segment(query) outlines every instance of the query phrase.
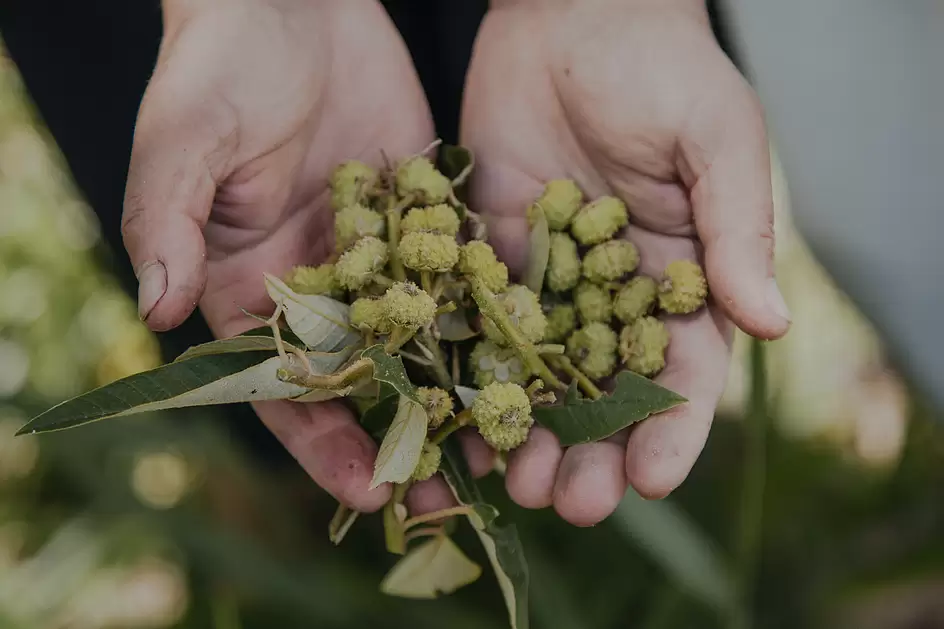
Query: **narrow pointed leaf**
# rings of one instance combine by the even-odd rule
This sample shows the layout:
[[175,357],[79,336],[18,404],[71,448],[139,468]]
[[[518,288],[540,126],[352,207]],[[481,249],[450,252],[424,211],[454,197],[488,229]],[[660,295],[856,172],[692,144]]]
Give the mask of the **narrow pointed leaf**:
[[481,567],[469,559],[451,539],[444,535],[440,535],[413,548],[403,557],[397,563],[381,582],[381,590],[384,594],[415,599],[434,599],[440,594],[449,594],[477,580],[481,574]]
[[380,446],[370,487],[374,488],[385,482],[402,483],[410,478],[418,463],[427,432],[428,420],[424,407],[418,402],[401,394],[396,415]]
[[578,398],[575,387],[571,388],[562,404],[534,407],[533,414],[535,420],[553,432],[558,438],[563,447],[602,440],[636,422],[684,403],[686,399],[648,379],[628,371],[622,371],[616,377],[614,391],[596,400]]
[[366,349],[361,353],[362,357],[370,359],[374,363],[373,378],[378,381],[389,384],[400,394],[418,403],[416,388],[409,379],[400,357],[393,357],[386,353],[382,345],[375,345]]
[[527,563],[521,542],[514,524],[502,526],[497,523],[498,511],[493,507],[485,503],[471,474],[458,443],[450,439],[442,444],[443,456],[441,469],[457,500],[462,504],[473,506],[475,511],[467,516],[482,543],[494,571],[507,607],[511,629],[529,629],[528,593],[530,580]]
[[[277,350],[271,327],[259,327],[230,338],[216,340],[191,347],[175,359],[175,362],[186,360],[205,355],[220,354],[247,351],[269,351],[275,353]],[[289,330],[281,330],[280,334],[285,344],[304,350],[306,345]]]
[[266,289],[271,299],[277,304],[282,304],[285,319],[292,331],[311,349],[321,351],[332,352],[356,343],[361,336],[349,325],[349,306],[323,295],[304,295],[296,293],[278,278],[269,274],[264,274]]
[[528,260],[526,269],[521,282],[539,296],[542,290],[549,257],[550,243],[550,234],[548,224],[543,211],[539,205],[535,204],[531,219],[533,223],[530,231]]

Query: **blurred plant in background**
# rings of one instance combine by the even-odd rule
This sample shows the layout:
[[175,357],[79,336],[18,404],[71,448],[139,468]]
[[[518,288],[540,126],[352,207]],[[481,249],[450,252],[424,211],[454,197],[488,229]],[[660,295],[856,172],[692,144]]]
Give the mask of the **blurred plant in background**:
[[[333,503],[295,468],[283,472],[261,465],[227,430],[225,409],[155,414],[42,438],[12,438],[30,415],[82,390],[152,367],[159,361],[158,342],[137,319],[134,305],[97,263],[98,225],[76,191],[52,142],[34,116],[14,67],[0,54],[0,626],[23,629],[350,627],[475,628],[503,626],[504,612],[496,584],[485,580],[444,601],[418,602],[385,598],[375,589],[391,560],[382,553],[381,530],[359,522],[340,550],[324,538]],[[560,522],[552,512],[529,512],[498,502],[519,525],[532,570],[532,617],[540,629],[716,627],[944,628],[944,444],[940,426],[890,370],[872,328],[833,286],[790,226],[787,188],[779,174],[776,180],[779,278],[795,317],[787,339],[765,347],[738,336],[729,387],[706,451],[686,484],[667,501],[645,502],[630,492],[616,514],[597,528],[579,531]]]

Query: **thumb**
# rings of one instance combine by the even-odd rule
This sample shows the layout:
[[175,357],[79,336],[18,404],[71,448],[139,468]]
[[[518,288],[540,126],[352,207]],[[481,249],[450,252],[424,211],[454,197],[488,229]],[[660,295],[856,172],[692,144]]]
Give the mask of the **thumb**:
[[705,110],[701,118],[696,118],[681,142],[682,171],[690,190],[697,234],[705,247],[706,274],[715,301],[744,332],[760,338],[772,339],[781,337],[790,327],[790,313],[775,281],[773,258],[774,247],[772,190],[769,149],[761,107],[745,82],[738,75],[739,85],[727,92],[741,97],[728,97],[722,106]]
[[215,104],[213,97],[205,98],[204,79],[173,57],[165,67],[159,66],[145,94],[136,125],[122,218],[122,235],[139,283],[138,298],[139,315],[152,330],[161,331],[176,327],[190,315],[202,295],[206,281],[206,252],[202,230],[209,216],[218,183],[225,175],[222,171],[232,154],[236,123],[231,109]]

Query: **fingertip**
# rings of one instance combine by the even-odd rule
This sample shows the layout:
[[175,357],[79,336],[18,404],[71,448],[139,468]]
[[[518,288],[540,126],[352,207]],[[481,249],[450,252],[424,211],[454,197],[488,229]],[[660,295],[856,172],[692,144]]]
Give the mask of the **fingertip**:
[[444,479],[437,475],[427,480],[416,483],[408,490],[405,501],[409,512],[412,517],[441,510],[446,509],[456,504],[454,497]]
[[775,278],[763,271],[767,264],[751,264],[729,252],[717,251],[717,244],[714,249],[709,248],[706,254],[706,274],[712,299],[739,328],[747,334],[763,340],[775,340],[786,334],[791,324],[791,315]]
[[545,428],[537,426],[530,431],[528,439],[523,445],[509,453],[505,482],[507,492],[514,502],[525,508],[538,509],[549,507],[553,502],[554,483],[563,453],[556,436]]
[[598,442],[571,447],[564,455],[558,473],[554,490],[553,506],[561,517],[575,526],[584,527],[594,526],[606,518],[615,510],[625,493],[626,488],[624,458],[624,449],[614,443]]
[[462,450],[474,478],[481,478],[493,471],[495,465],[496,453],[474,429],[464,428],[456,433]]

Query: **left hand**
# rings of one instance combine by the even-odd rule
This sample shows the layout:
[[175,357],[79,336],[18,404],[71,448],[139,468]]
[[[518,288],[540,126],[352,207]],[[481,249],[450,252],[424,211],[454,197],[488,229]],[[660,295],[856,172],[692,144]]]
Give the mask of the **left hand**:
[[590,198],[610,194],[621,197],[630,208],[631,224],[626,233],[642,253],[641,273],[657,277],[668,262],[682,257],[696,259],[705,266],[713,299],[709,307],[692,316],[667,318],[672,341],[659,383],[687,397],[689,403],[639,424],[620,438],[562,449],[551,432],[535,427],[528,442],[509,457],[506,481],[510,496],[523,507],[540,508],[552,505],[563,518],[577,525],[594,525],[614,511],[630,483],[645,498],[665,497],[685,479],[704,445],[725,380],[734,323],[748,334],[767,339],[782,337],[789,327],[789,314],[774,280],[772,195],[768,145],[762,111],[754,93],[715,41],[702,0],[514,0],[494,3],[478,35],[466,86],[461,141],[475,152],[480,165],[472,182],[473,206],[491,212],[493,244],[512,269],[521,270],[527,250],[526,206],[541,194],[544,182],[557,178],[573,178]]

